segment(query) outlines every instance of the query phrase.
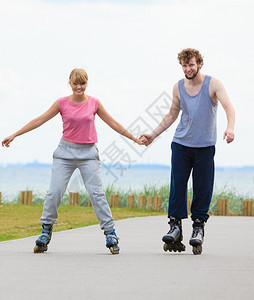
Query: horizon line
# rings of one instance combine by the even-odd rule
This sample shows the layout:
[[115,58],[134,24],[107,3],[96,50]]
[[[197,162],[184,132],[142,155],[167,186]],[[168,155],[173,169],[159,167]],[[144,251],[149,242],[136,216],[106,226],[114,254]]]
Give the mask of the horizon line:
[[[129,165],[125,164],[115,163],[117,164],[102,164],[101,167],[104,168],[115,168],[119,167],[119,165],[128,169],[134,168],[138,168],[142,169],[143,168],[166,169],[170,169],[172,165],[168,165],[156,163],[147,163],[141,164],[143,163]],[[25,163],[0,163],[0,168],[17,167],[33,167],[37,168],[44,167],[51,167],[53,163],[41,163],[37,161],[33,161],[35,162]],[[254,169],[254,165],[249,165],[235,166],[231,165],[233,166],[215,166],[216,169]]]

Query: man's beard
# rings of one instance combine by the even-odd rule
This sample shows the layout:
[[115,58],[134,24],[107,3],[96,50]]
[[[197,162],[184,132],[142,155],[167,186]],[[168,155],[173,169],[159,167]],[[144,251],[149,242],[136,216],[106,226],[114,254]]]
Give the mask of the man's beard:
[[197,68],[196,74],[195,72],[191,77],[189,77],[185,74],[186,79],[190,80],[195,78],[197,75],[200,69],[201,68]]

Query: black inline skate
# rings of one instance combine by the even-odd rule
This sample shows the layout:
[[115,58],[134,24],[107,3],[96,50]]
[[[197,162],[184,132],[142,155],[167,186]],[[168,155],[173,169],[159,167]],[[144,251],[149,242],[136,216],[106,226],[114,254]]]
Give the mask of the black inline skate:
[[163,247],[164,251],[168,251],[173,252],[171,251],[178,252],[176,251],[180,252],[185,251],[185,246],[181,241],[183,240],[182,231],[182,227],[181,220],[173,217],[170,217],[169,225],[170,223],[170,229],[168,233],[162,237],[162,241],[165,243]]
[[194,255],[198,255],[202,253],[202,246],[204,238],[204,221],[199,219],[196,219],[193,224],[193,230],[192,235],[189,241],[189,243],[192,247],[193,245],[193,253]]
[[110,231],[105,231],[104,233],[106,237],[106,247],[109,248],[110,252],[113,254],[119,254],[120,249],[118,245],[118,240],[120,239],[116,236],[115,229],[114,229]]
[[43,253],[43,252],[47,251],[49,242],[50,242],[52,234],[53,225],[49,224],[42,224],[42,228],[41,229],[42,233],[36,241],[36,245],[34,248],[34,253]]

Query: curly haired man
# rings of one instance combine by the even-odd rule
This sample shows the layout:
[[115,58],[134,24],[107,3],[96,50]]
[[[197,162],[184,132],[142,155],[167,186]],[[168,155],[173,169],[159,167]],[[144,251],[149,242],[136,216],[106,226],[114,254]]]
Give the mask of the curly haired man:
[[173,88],[173,100],[169,111],[155,130],[150,134],[141,135],[147,139],[145,145],[148,146],[157,137],[174,123],[181,110],[182,113],[180,121],[176,129],[171,146],[172,152],[170,191],[168,213],[170,228],[169,232],[163,237],[165,251],[184,251],[185,247],[182,243],[182,225],[181,220],[188,217],[187,206],[187,185],[189,177],[192,171],[193,187],[193,197],[191,207],[191,218],[193,221],[193,232],[189,242],[193,249],[193,254],[201,254],[204,235],[204,225],[207,221],[209,217],[208,213],[213,191],[214,177],[214,162],[215,146],[217,138],[216,119],[218,103],[220,102],[226,113],[227,119],[227,127],[224,133],[224,138],[228,144],[234,140],[234,134],[235,112],[223,85],[218,79],[201,73],[201,69],[203,65],[203,58],[199,51],[190,47],[181,51],[178,55],[178,59],[183,71],[185,77],[175,84]]

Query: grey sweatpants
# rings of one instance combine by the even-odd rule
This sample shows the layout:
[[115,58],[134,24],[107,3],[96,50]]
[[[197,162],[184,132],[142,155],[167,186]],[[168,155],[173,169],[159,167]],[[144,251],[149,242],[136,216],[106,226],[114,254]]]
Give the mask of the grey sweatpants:
[[43,213],[40,221],[44,224],[53,224],[56,222],[58,215],[58,209],[66,189],[71,176],[76,168],[79,169],[94,210],[97,217],[100,222],[101,229],[105,231],[109,231],[113,229],[114,223],[110,209],[102,186],[100,170],[100,161],[98,151],[96,144],[73,144],[61,139],[59,144],[53,155],[53,161],[50,188],[46,195],[44,204]]

